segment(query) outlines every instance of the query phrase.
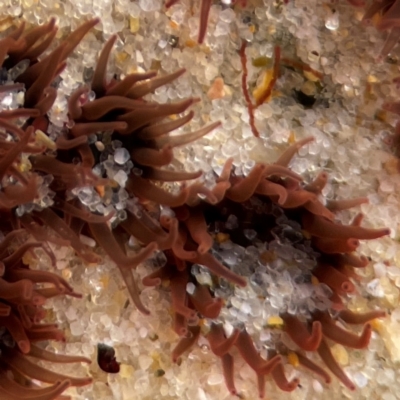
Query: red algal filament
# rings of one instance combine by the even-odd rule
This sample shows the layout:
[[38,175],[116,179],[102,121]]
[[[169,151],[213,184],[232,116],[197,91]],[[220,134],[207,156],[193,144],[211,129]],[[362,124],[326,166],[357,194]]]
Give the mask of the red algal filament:
[[268,86],[262,96],[258,100],[255,105],[252,102],[248,89],[247,82],[248,72],[246,62],[247,64],[247,58],[245,52],[247,44],[245,41],[242,41],[242,45],[239,52],[243,71],[242,76],[242,89],[247,105],[249,116],[249,122],[253,135],[258,138],[260,137],[260,133],[255,125],[255,120],[254,111],[269,98],[271,94],[279,75],[279,65],[281,53],[281,50],[279,46],[275,46],[274,55],[273,76]]

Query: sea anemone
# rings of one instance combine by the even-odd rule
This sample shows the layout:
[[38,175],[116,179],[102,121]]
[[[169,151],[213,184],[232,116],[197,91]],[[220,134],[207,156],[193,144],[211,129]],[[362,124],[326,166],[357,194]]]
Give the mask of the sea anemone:
[[[79,362],[90,363],[89,359],[79,356],[69,356],[49,352],[35,343],[53,340],[65,340],[63,333],[58,329],[56,325],[42,322],[46,316],[46,311],[43,306],[47,299],[61,295],[80,297],[64,279],[53,273],[37,269],[32,269],[21,260],[24,254],[41,245],[37,242],[26,242],[22,244],[17,244],[28,234],[23,229],[16,229],[6,234],[0,245],[1,258],[0,285],[0,393],[1,399],[10,400],[24,399],[41,400],[51,400],[57,397],[70,386],[82,386],[91,383],[91,378],[78,378],[62,375],[37,365],[33,360],[42,360],[57,363],[72,363]],[[32,379],[52,385],[46,387],[32,383]],[[15,252],[11,250],[16,246]]]
[[[174,207],[193,201],[201,193],[208,195],[208,191],[199,183],[182,187],[178,194],[173,194],[160,187],[160,183],[194,180],[201,175],[201,171],[189,172],[161,169],[173,162],[173,148],[186,144],[204,136],[218,126],[218,121],[191,133],[170,136],[169,132],[181,127],[193,118],[194,112],[165,121],[166,117],[184,113],[197,99],[186,99],[177,103],[161,104],[146,101],[143,97],[183,74],[184,69],[158,78],[155,72],[130,74],[120,81],[114,79],[108,83],[106,79],[107,60],[117,36],[112,36],[103,48],[93,75],[91,87],[81,86],[69,98],[68,106],[70,122],[54,133],[54,141],[43,134],[56,152],[33,154],[28,158],[32,169],[39,176],[50,176],[48,187],[53,196],[40,210],[28,203],[20,206],[17,212],[23,225],[35,239],[59,244],[63,241],[71,246],[81,258],[90,263],[99,262],[99,258],[80,238],[81,234],[93,238],[119,267],[135,304],[142,312],[147,312],[141,303],[130,270],[149,257],[157,247],[161,250],[168,249],[176,235],[175,229],[161,241],[149,243],[147,247],[134,256],[128,258],[116,239],[127,234],[140,238],[144,235],[137,216],[144,212],[140,203],[149,202]],[[32,124],[40,125],[45,132],[50,122],[45,118]],[[49,228],[56,233],[56,237],[43,227]],[[111,231],[109,222],[115,230]]]
[[[178,233],[171,249],[165,252],[166,264],[143,279],[144,286],[155,286],[168,279],[171,292],[174,315],[174,330],[182,338],[171,353],[174,361],[193,346],[201,333],[208,341],[212,352],[221,359],[226,385],[231,393],[237,393],[234,383],[234,355],[238,352],[257,375],[259,394],[263,398],[266,375],[270,374],[280,389],[291,392],[298,386],[298,380],[288,381],[284,372],[284,361],[288,358],[319,376],[328,384],[331,380],[330,376],[304,352],[317,352],[328,369],[349,389],[354,390],[354,385],[339,366],[330,350],[330,341],[358,349],[367,347],[371,334],[370,320],[385,316],[384,312],[377,309],[361,315],[346,309],[341,297],[356,291],[352,279],[357,277],[355,269],[367,267],[368,259],[353,254],[361,240],[375,239],[389,234],[389,229],[369,229],[361,227],[362,215],[358,215],[350,225],[335,223],[335,212],[367,202],[365,198],[328,202],[324,205],[319,198],[327,180],[327,174],[323,172],[312,183],[304,184],[301,177],[288,168],[289,162],[300,147],[310,142],[313,138],[307,138],[290,146],[275,163],[270,165],[258,164],[244,178],[231,173],[232,160],[227,161],[212,190],[213,202],[207,201],[172,208],[173,214],[161,216],[161,225],[168,231],[174,229],[178,221]],[[274,332],[266,342],[259,341],[259,332],[254,328],[252,315],[258,318],[263,314],[264,326]],[[153,232],[143,242],[163,240],[164,231],[143,223],[143,231]],[[365,324],[360,336],[337,325],[337,320],[344,324]],[[249,286],[245,294],[239,287]]]
[[[130,270],[148,257],[157,247],[156,243],[151,243],[136,256],[127,257],[107,224],[111,218],[114,226],[123,221],[116,235],[126,232],[135,236],[140,225],[136,224],[135,214],[142,212],[136,202],[149,201],[170,206],[180,206],[197,197],[198,193],[208,193],[202,185],[196,184],[184,188],[175,196],[150,182],[173,182],[196,179],[201,175],[201,171],[190,173],[160,169],[173,161],[173,148],[188,143],[205,135],[220,124],[215,123],[192,133],[170,137],[168,133],[184,125],[193,118],[193,111],[180,118],[164,122],[165,117],[182,113],[197,100],[189,99],[173,104],[158,104],[143,100],[143,96],[180,76],[185,70],[180,70],[170,75],[155,77],[156,73],[134,73],[121,80],[106,81],[107,60],[116,38],[112,36],[104,47],[93,75],[90,96],[88,87],[82,87],[72,94],[69,100],[69,112],[70,124],[56,132],[54,140],[48,135],[49,121],[45,114],[54,102],[56,90],[48,86],[51,102],[44,101],[44,90],[64,68],[66,58],[88,30],[96,24],[99,20],[90,20],[72,33],[68,39],[41,61],[36,62],[37,56],[48,47],[56,29],[53,21],[22,35],[23,25],[4,39],[9,57],[5,60],[6,70],[16,67],[16,63],[28,56],[28,68],[21,74],[17,74],[15,80],[23,82],[27,89],[24,106],[34,108],[6,111],[2,114],[9,118],[27,116],[32,117],[21,129],[5,120],[0,121],[1,127],[22,139],[11,146],[12,141],[4,144],[11,148],[4,159],[4,173],[11,167],[21,183],[11,186],[8,178],[4,191],[6,198],[3,205],[17,216],[17,225],[21,224],[36,240],[41,242],[54,263],[55,258],[48,244],[64,245],[69,244],[85,262],[96,263],[100,258],[81,241],[80,234],[85,233],[93,238],[119,266],[135,303],[141,311],[146,312],[140,301]],[[12,164],[22,153],[31,154],[22,167],[31,170],[23,177]],[[158,243],[161,250],[168,248],[174,235],[170,234],[163,243]],[[31,148],[28,144],[35,128],[36,139],[40,146]],[[100,141],[89,144],[88,138],[97,133]],[[105,149],[106,136],[111,145]],[[49,72],[45,67],[51,64],[53,69]],[[93,173],[92,169],[97,167],[98,173]]]
[[[54,399],[70,386],[82,386],[90,383],[92,378],[75,378],[58,374],[35,364],[32,360],[43,360],[56,363],[91,362],[84,357],[55,354],[45,350],[35,343],[51,340],[65,340],[63,333],[52,323],[42,323],[47,314],[43,306],[47,299],[61,295],[80,297],[64,279],[51,272],[40,270],[40,264],[31,269],[32,264],[37,264],[34,249],[40,247],[50,255],[51,251],[40,235],[36,235],[36,241],[32,241],[32,226],[22,230],[19,207],[43,200],[43,178],[28,168],[28,156],[32,154],[43,154],[47,148],[40,143],[40,135],[32,124],[39,118],[43,118],[54,102],[57,90],[51,86],[52,82],[65,66],[65,60],[96,20],[85,24],[70,35],[68,42],[62,44],[39,62],[38,58],[49,47],[56,33],[55,21],[51,19],[49,23],[24,32],[24,22],[0,41],[1,86],[2,106],[0,113],[1,142],[0,171],[1,177],[0,208],[2,240],[0,246],[0,311],[1,315],[0,328],[0,394],[3,399]],[[47,387],[33,383],[32,379],[52,385]]]

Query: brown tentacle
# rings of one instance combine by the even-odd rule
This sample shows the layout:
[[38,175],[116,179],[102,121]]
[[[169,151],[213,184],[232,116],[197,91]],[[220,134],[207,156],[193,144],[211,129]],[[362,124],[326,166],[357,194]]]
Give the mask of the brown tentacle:
[[25,107],[34,107],[40,100],[42,96],[43,89],[50,85],[50,84],[56,75],[57,69],[62,60],[61,59],[64,46],[60,46],[58,49],[53,52],[46,65],[46,69],[45,67],[31,86],[30,86],[25,95]]
[[72,139],[68,139],[63,135],[56,140],[56,143],[57,149],[62,150],[69,150],[77,147],[83,144],[87,143],[88,139],[86,136],[82,136]]
[[365,313],[362,314],[353,312],[349,310],[344,310],[339,313],[338,318],[349,324],[364,324],[368,322],[378,318],[382,318],[386,317],[386,313],[384,311],[380,310],[375,310]]
[[192,238],[198,245],[197,250],[199,254],[203,254],[209,251],[213,244],[213,240],[208,232],[208,228],[202,211],[194,209],[190,213],[189,218],[185,222],[187,228]]
[[51,371],[43,368],[38,365],[33,363],[23,356],[17,352],[9,349],[4,349],[5,356],[4,358],[8,364],[15,368],[20,372],[25,375],[43,382],[50,383],[57,383],[57,382],[69,380],[73,386],[83,386],[91,383],[92,379],[90,378],[77,378],[65,376]]
[[144,170],[143,175],[144,178],[165,182],[175,182],[193,180],[198,178],[202,175],[202,171],[189,172],[181,171],[176,171],[164,170],[156,168],[153,168]]
[[174,147],[182,146],[195,141],[201,138],[209,133],[222,124],[219,122],[215,122],[207,126],[201,128],[196,131],[189,133],[181,135],[169,136],[162,136],[157,138],[152,141],[156,147],[160,149],[167,145]]
[[312,241],[314,246],[321,251],[327,254],[349,253],[355,251],[359,245],[359,241],[353,238],[342,240],[344,239],[339,239],[321,238],[315,237]]
[[[29,352],[31,347],[31,343],[19,318],[17,318],[12,312],[8,316],[4,317],[0,317],[1,326],[5,327],[15,341],[20,351],[25,354]],[[2,357],[2,360],[4,360],[4,357]]]
[[305,186],[304,189],[317,195],[320,195],[322,191],[326,185],[328,179],[328,175],[327,173],[323,171],[315,178],[315,180]]
[[72,120],[76,120],[82,117],[82,109],[81,98],[83,95],[87,95],[89,92],[89,87],[85,85],[75,90],[71,95],[68,101],[68,108],[69,116]]
[[149,257],[157,248],[157,244],[153,242],[148,245],[135,256],[127,257],[122,251],[113,234],[106,223],[89,223],[90,230],[97,243],[101,246],[111,259],[120,267],[131,269],[135,269],[138,265]]
[[175,312],[180,314],[188,320],[192,320],[196,319],[197,315],[196,311],[192,309],[187,306],[187,302],[188,298],[186,288],[187,283],[189,278],[187,269],[184,271],[176,271],[173,275],[170,280],[171,293],[172,307]]
[[337,326],[335,322],[328,314],[324,313],[317,313],[316,316],[321,323],[324,336],[336,342],[345,346],[357,349],[361,349],[365,348],[368,344],[370,340],[372,329],[370,324],[366,324],[363,329],[361,336],[358,336]]
[[185,73],[186,69],[180,69],[175,72],[164,76],[152,78],[143,83],[139,83],[132,87],[127,94],[127,97],[134,99],[140,98],[152,92],[159,87],[163,86],[173,81],[183,74]]
[[154,139],[163,135],[165,135],[172,131],[173,131],[183,126],[189,122],[194,116],[194,112],[190,111],[186,116],[170,121],[150,126],[145,128],[138,133],[138,138],[144,140],[149,140]]
[[265,375],[271,372],[275,368],[277,364],[281,363],[281,356],[275,356],[269,360],[264,360],[258,353],[254,346],[253,340],[247,332],[244,330],[240,332],[235,345],[238,349],[242,357],[246,362],[256,373]]
[[295,316],[288,314],[284,314],[282,318],[285,324],[284,328],[286,332],[295,343],[301,348],[306,351],[314,351],[318,348],[320,343],[322,339],[322,334],[321,323],[315,320],[312,325],[312,331],[311,336],[305,325]]
[[70,132],[74,137],[87,136],[99,132],[109,130],[123,130],[127,128],[126,122],[120,121],[113,121],[111,122],[94,122],[90,123],[88,122],[75,124],[71,129]]
[[157,71],[150,71],[142,73],[134,73],[127,75],[124,79],[108,88],[106,92],[106,96],[126,96],[131,88],[138,82],[145,80],[151,79],[157,75]]
[[224,332],[222,326],[218,324],[212,324],[210,332],[208,333],[206,337],[209,341],[212,352],[219,357],[221,357],[228,353],[235,344],[239,336],[240,331],[235,329],[229,338],[225,338]]
[[154,115],[155,111],[159,108],[159,105],[136,100],[129,99],[124,97],[116,96],[106,96],[86,103],[81,107],[82,117],[87,121],[96,121],[103,117],[110,112],[114,110],[134,110],[138,116],[145,111],[149,113]]
[[191,262],[200,264],[206,266],[209,270],[215,274],[228,280],[229,281],[242,287],[245,287],[247,283],[245,279],[224,266],[209,253],[203,254],[198,254],[195,258],[191,260]]
[[142,148],[133,148],[131,152],[131,157],[133,161],[139,164],[144,166],[155,167],[159,167],[170,164],[174,157],[172,148],[170,145],[166,145],[160,150],[152,149],[144,147]]
[[[145,315],[149,315],[150,313],[148,309],[144,306],[140,298],[140,292],[138,288],[135,280],[133,276],[130,268],[125,268],[118,265],[119,269],[124,280],[131,298],[134,304],[141,313]],[[143,253],[147,249],[143,249],[145,250],[138,254],[138,258],[141,254],[143,259],[148,258],[147,253],[143,254]]]
[[35,345],[31,345],[30,353],[29,351],[28,355],[42,360],[57,363],[70,363],[81,362],[90,364],[91,360],[85,357],[79,356],[70,356],[59,354],[53,353],[43,349]]
[[52,229],[59,235],[64,239],[69,241],[71,246],[82,258],[88,262],[93,263],[99,262],[99,257],[86,248],[81,242],[79,238],[60,217],[58,217],[56,213],[48,208],[39,213],[35,213],[36,216],[42,220],[44,224],[45,224]]
[[351,390],[355,390],[355,386],[345,374],[334,358],[330,350],[330,349],[325,340],[322,340],[318,350],[319,355],[326,365],[331,371],[345,386]]
[[298,387],[300,381],[296,378],[289,382],[286,377],[284,371],[283,365],[279,362],[273,369],[271,373],[271,375],[277,385],[281,390],[286,392],[290,392],[294,390]]
[[332,211],[335,212],[355,207],[362,204],[366,204],[369,202],[368,198],[364,197],[360,197],[362,198],[347,199],[341,200],[331,200],[327,202],[327,208]]
[[218,317],[220,313],[221,309],[223,305],[223,300],[219,298],[213,298],[210,293],[208,288],[204,285],[197,285],[194,293],[190,297],[192,302],[195,307],[204,317],[213,319]]
[[208,24],[208,20],[210,9],[212,4],[212,0],[203,0],[201,1],[200,10],[200,24],[198,36],[198,44],[202,44],[205,38]]
[[102,97],[106,92],[107,84],[106,79],[106,75],[107,63],[113,46],[115,42],[117,37],[116,35],[112,35],[103,47],[96,65],[92,80],[92,89],[98,97]]
[[304,229],[308,231],[312,235],[319,237],[323,237],[335,239],[346,239],[350,238],[363,239],[376,239],[390,234],[390,229],[386,228],[376,229],[371,229],[348,225],[340,225],[327,220],[322,217],[314,215],[310,213],[306,213],[303,217],[303,223]]
[[236,395],[237,393],[234,382],[234,360],[232,356],[228,353],[229,354],[225,354],[221,357],[223,372],[225,383],[228,390],[232,395]]
[[331,383],[331,378],[327,372],[319,366],[310,360],[308,358],[297,352],[296,354],[298,358],[300,365],[304,367],[320,376],[325,382],[327,384]]
[[355,291],[355,287],[353,283],[348,279],[348,277],[340,272],[335,268],[329,265],[321,264],[316,267],[312,272],[315,277],[321,282],[325,283],[327,285],[335,292],[339,294],[353,293]]
[[193,326],[188,328],[188,336],[186,337],[182,337],[178,343],[175,347],[172,352],[172,358],[173,362],[177,362],[178,358],[185,352],[191,348],[194,345],[198,338],[200,334],[200,327],[196,326]]
[[308,137],[304,139],[297,142],[293,144],[287,149],[281,155],[275,163],[275,164],[287,167],[294,156],[298,151],[300,148],[315,140],[314,137]]
[[254,193],[260,181],[264,175],[267,167],[261,164],[258,164],[251,170],[247,177],[240,179],[237,183],[232,185],[226,192],[226,197],[236,202],[243,202],[249,199]]
[[278,197],[277,202],[279,205],[283,205],[287,200],[288,193],[286,189],[283,186],[265,179],[260,181],[255,191],[256,194],[259,194],[273,198]]

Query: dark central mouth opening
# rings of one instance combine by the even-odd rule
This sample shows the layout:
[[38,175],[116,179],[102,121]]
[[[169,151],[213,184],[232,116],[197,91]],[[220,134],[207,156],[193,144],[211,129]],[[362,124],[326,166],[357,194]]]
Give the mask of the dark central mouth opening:
[[[192,263],[190,267],[191,272],[187,289],[188,293],[195,288],[193,284],[207,284],[213,296],[223,299],[225,307],[216,321],[221,322],[228,321],[233,324],[250,322],[254,318],[262,316],[264,326],[268,326],[268,318],[283,313],[300,314],[307,318],[316,310],[326,311],[331,305],[329,298],[332,292],[326,285],[316,285],[312,273],[320,255],[313,247],[311,241],[301,227],[299,212],[295,210],[284,210],[270,199],[254,195],[247,201],[240,203],[226,199],[215,205],[202,203],[194,207],[196,213],[200,212],[204,217],[209,233],[214,241],[210,251],[213,257],[234,273],[246,279],[250,288],[243,289],[233,284],[222,277],[217,277],[201,264]],[[178,208],[174,210],[178,219],[183,217],[183,210]],[[192,247],[190,241],[185,245],[189,251]],[[171,256],[167,251],[167,259],[173,263]]]

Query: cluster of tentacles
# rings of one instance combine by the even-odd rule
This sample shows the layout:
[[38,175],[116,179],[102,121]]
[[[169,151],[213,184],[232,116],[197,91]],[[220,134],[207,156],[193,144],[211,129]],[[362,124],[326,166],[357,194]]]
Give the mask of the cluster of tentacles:
[[[3,130],[1,137],[2,157],[0,163],[0,175],[2,182],[2,189],[0,193],[0,207],[9,210],[19,205],[32,202],[37,196],[42,178],[34,171],[29,171],[30,167],[28,162],[23,162],[21,154],[34,155],[40,158],[51,146],[51,142],[43,132],[36,128],[47,128],[47,113],[56,99],[57,89],[51,86],[54,80],[66,66],[66,60],[83,37],[99,20],[93,20],[85,23],[75,31],[62,43],[50,53],[39,60],[38,59],[51,44],[56,34],[55,20],[53,18],[49,23],[24,32],[25,23],[21,22],[20,26],[0,41],[0,63],[2,71],[6,73],[6,79],[2,82],[1,93],[7,93],[19,91],[25,88],[25,93],[23,107],[0,111],[0,126]],[[10,122],[15,119],[19,119],[17,124]],[[20,122],[27,118],[26,123]]]
[[91,89],[95,94],[96,98],[92,101],[87,101],[88,87],[83,87],[74,92],[69,101],[69,117],[73,122],[73,126],[69,131],[62,149],[66,148],[69,142],[68,150],[76,146],[80,152],[83,165],[91,169],[96,161],[92,151],[86,142],[88,135],[109,130],[113,131],[111,139],[120,141],[123,147],[128,151],[136,169],[129,176],[126,186],[130,194],[145,199],[152,193],[155,201],[163,203],[168,194],[159,190],[147,181],[151,181],[175,182],[195,179],[202,175],[200,171],[192,173],[164,170],[159,168],[170,164],[173,159],[173,148],[187,144],[200,138],[219,126],[218,122],[188,134],[169,136],[168,133],[185,125],[193,118],[194,113],[190,112],[184,117],[165,119],[183,113],[197,100],[191,98],[176,103],[160,104],[144,100],[143,97],[151,93],[156,89],[173,81],[183,74],[186,70],[179,70],[171,74],[158,77],[155,72],[130,74],[120,81],[114,80],[106,82],[106,69],[109,56],[116,38],[114,35],[109,39],[100,55],[91,84]]
[[[88,136],[97,133],[102,141],[104,131],[112,132],[112,140],[118,140],[129,153],[136,169],[129,174],[126,189],[132,197],[161,204],[178,205],[197,197],[197,193],[206,192],[202,186],[197,184],[182,188],[177,200],[169,193],[149,181],[174,182],[198,178],[202,172],[187,173],[160,169],[173,160],[173,147],[185,144],[203,136],[220,124],[216,123],[192,133],[170,137],[168,133],[188,123],[193,118],[193,111],[180,118],[164,121],[165,117],[182,113],[197,100],[193,98],[170,104],[159,104],[143,100],[143,96],[179,77],[184,71],[180,70],[173,74],[157,77],[155,72],[130,74],[121,81],[114,79],[110,82],[106,81],[107,61],[116,37],[111,37],[101,53],[94,72],[91,88],[83,86],[71,95],[69,103],[70,130],[66,127],[54,142],[46,134],[49,124],[46,113],[54,101],[56,89],[49,86],[65,66],[65,59],[84,36],[99,20],[91,20],[82,25],[51,53],[40,61],[35,60],[50,44],[56,32],[53,20],[48,24],[35,28],[24,35],[22,25],[3,40],[5,51],[3,56],[6,71],[17,67],[20,60],[29,60],[29,67],[21,74],[16,76],[15,81],[22,81],[26,90],[25,106],[33,109],[23,108],[1,113],[0,124],[7,134],[13,134],[18,141],[3,140],[4,148],[8,150],[2,160],[3,176],[8,173],[2,195],[5,199],[2,205],[8,210],[33,200],[38,192],[37,182],[46,174],[53,176],[50,188],[55,195],[51,207],[25,214],[16,220],[16,226],[22,225],[35,239],[44,243],[44,247],[52,260],[56,261],[47,244],[70,245],[87,262],[94,263],[99,261],[99,257],[81,242],[79,235],[84,233],[95,238],[122,270],[125,279],[131,281],[129,268],[136,265],[154,251],[157,246],[153,243],[135,257],[126,257],[118,244],[107,223],[114,214],[96,215],[83,208],[78,199],[71,198],[70,190],[81,187],[94,186],[99,193],[110,189],[113,183],[92,173],[92,169],[99,160],[99,154],[94,145],[89,145]],[[29,161],[30,171],[25,174],[19,172],[22,167],[16,163],[22,152],[30,154]],[[120,226],[130,234],[135,231],[134,216],[128,212],[127,220]],[[31,116],[22,129],[4,119]],[[91,90],[96,96],[91,102],[87,93]],[[14,178],[15,184],[10,185],[10,176]],[[31,143],[34,130],[36,143]],[[16,88],[7,86],[7,91]]]
[[[91,383],[91,378],[75,378],[61,375],[36,365],[33,360],[44,360],[57,363],[90,362],[87,358],[66,356],[45,351],[38,342],[53,340],[64,340],[64,334],[53,324],[42,323],[47,315],[43,306],[47,299],[60,295],[79,297],[65,280],[53,273],[31,268],[22,261],[23,254],[30,254],[30,259],[36,259],[34,248],[41,247],[56,261],[47,243],[51,238],[45,228],[40,227],[29,215],[20,220],[15,212],[18,206],[34,201],[39,195],[43,178],[36,172],[27,167],[26,156],[44,154],[48,148],[45,133],[35,130],[37,122],[44,120],[56,97],[57,91],[51,84],[66,66],[66,59],[97,20],[90,21],[76,30],[60,45],[47,55],[42,55],[51,44],[57,32],[54,19],[47,24],[26,30],[24,22],[0,41],[1,92],[2,97],[26,90],[22,107],[0,110],[0,147],[0,178],[1,183],[0,200],[1,232],[5,235],[0,245],[0,342],[0,397],[9,400],[23,399],[42,400],[57,398],[69,386],[82,386]],[[68,245],[68,241],[55,237],[53,243]],[[32,379],[51,385],[45,386],[32,383]],[[32,242],[31,232],[36,234]]]
[[[157,248],[157,244],[151,243],[135,256],[127,257],[120,245],[119,237],[125,234],[136,236],[138,229],[135,214],[127,206],[125,218],[113,232],[108,222],[114,215],[114,211],[104,215],[92,213],[76,198],[71,195],[71,190],[83,187],[95,188],[97,195],[102,197],[116,185],[109,178],[96,175],[91,171],[99,161],[101,155],[94,145],[88,143],[88,137],[96,133],[100,141],[104,140],[105,132],[111,133],[111,142],[117,140],[129,154],[135,168],[128,174],[125,190],[129,193],[130,198],[138,201],[175,206],[191,202],[200,193],[208,194],[207,190],[197,183],[183,187],[176,197],[153,182],[176,182],[198,178],[202,172],[189,173],[162,169],[173,161],[173,148],[193,141],[203,136],[220,124],[215,123],[191,133],[169,136],[169,132],[181,127],[190,121],[194,115],[191,111],[186,116],[163,120],[167,117],[182,113],[197,100],[189,99],[177,103],[161,104],[144,101],[143,96],[179,77],[184,71],[180,70],[173,74],[157,77],[155,72],[130,74],[120,81],[114,79],[110,82],[106,81],[107,61],[116,37],[109,39],[100,55],[90,87],[84,86],[76,90],[69,99],[70,129],[66,128],[54,143],[57,153],[32,154],[29,159],[36,174],[51,174],[53,178],[50,188],[55,194],[52,207],[22,215],[18,220],[32,235],[35,239],[60,245],[69,244],[86,262],[95,263],[99,261],[99,257],[79,239],[81,234],[94,238],[99,246],[103,248],[120,269],[136,305],[141,308],[130,270],[144,260]],[[45,117],[32,123],[46,132],[49,121]],[[170,238],[158,246],[162,250],[169,248]],[[87,94],[90,90],[95,93],[95,99],[90,100]],[[55,235],[44,229],[49,227]],[[84,25],[87,29],[93,22]]]
[[[27,234],[25,230],[17,229],[9,232],[0,244],[0,322],[0,397],[5,400],[20,400],[24,399],[39,400],[52,400],[58,396],[70,386],[81,386],[91,383],[91,378],[76,378],[62,375],[51,371],[37,365],[33,360],[43,360],[58,363],[91,362],[83,357],[75,357],[52,353],[43,349],[40,344],[35,343],[51,340],[65,340],[62,331],[58,330],[55,324],[42,323],[47,314],[43,306],[47,299],[60,295],[66,295],[80,297],[64,279],[53,273],[31,268],[23,263],[22,258],[27,252],[31,252],[42,244],[35,242],[27,242],[20,244],[22,240],[26,239]],[[31,379],[52,385],[47,386],[31,384]],[[2,220],[2,228],[6,225]]]
[[[354,254],[360,239],[374,239],[389,234],[389,229],[368,229],[360,226],[362,215],[357,215],[352,224],[346,226],[335,222],[335,212],[366,202],[366,198],[328,202],[325,206],[318,199],[327,180],[327,173],[322,173],[311,183],[304,185],[301,178],[287,167],[298,148],[312,140],[308,138],[291,146],[273,165],[257,164],[246,178],[231,175],[232,160],[228,160],[212,192],[214,204],[204,201],[198,204],[173,207],[174,217],[162,216],[160,222],[164,229],[156,226],[146,217],[138,221],[142,228],[137,236],[144,244],[155,240],[162,247],[167,237],[171,237],[171,249],[166,252],[168,263],[142,280],[145,286],[157,286],[164,280],[169,280],[174,314],[174,329],[181,339],[173,351],[172,356],[175,361],[195,344],[200,334],[205,334],[213,353],[221,358],[226,384],[231,393],[236,393],[234,382],[234,355],[238,352],[255,372],[257,376],[260,396],[264,396],[265,377],[268,373],[283,391],[292,391],[298,386],[298,380],[288,381],[285,376],[283,361],[289,350],[282,348],[270,352],[270,358],[264,359],[260,356],[251,337],[243,327],[237,327],[229,337],[225,336],[222,325],[212,322],[210,331],[203,332],[200,321],[204,318],[217,321],[224,300],[213,296],[214,288],[198,283],[191,274],[192,265],[199,264],[207,268],[215,278],[216,286],[221,278],[235,285],[246,286],[246,280],[216,258],[210,251],[217,235],[230,236],[230,240],[244,246],[250,244],[243,234],[244,230],[250,228],[256,231],[260,240],[267,241],[272,240],[270,219],[263,217],[262,212],[249,206],[249,201],[257,197],[267,207],[272,204],[280,206],[291,220],[299,222],[311,241],[313,247],[320,255],[312,272],[317,283],[323,283],[331,289],[331,311],[314,311],[309,319],[299,318],[286,312],[281,315],[284,323],[283,329],[297,347],[296,354],[299,365],[318,375],[328,384],[332,378],[318,365],[306,356],[305,352],[316,351],[330,371],[335,375],[350,389],[356,388],[336,362],[330,350],[329,342],[333,341],[352,348],[365,348],[368,344],[371,334],[370,320],[384,316],[382,311],[372,311],[366,314],[357,314],[345,309],[340,296],[355,292],[355,286],[351,279],[356,277],[355,269],[365,267],[368,263],[367,259]],[[365,324],[360,336],[337,326],[336,321],[348,324]],[[235,232],[227,229],[226,219],[234,213],[240,222]],[[186,285],[190,282],[196,286],[189,294]]]

